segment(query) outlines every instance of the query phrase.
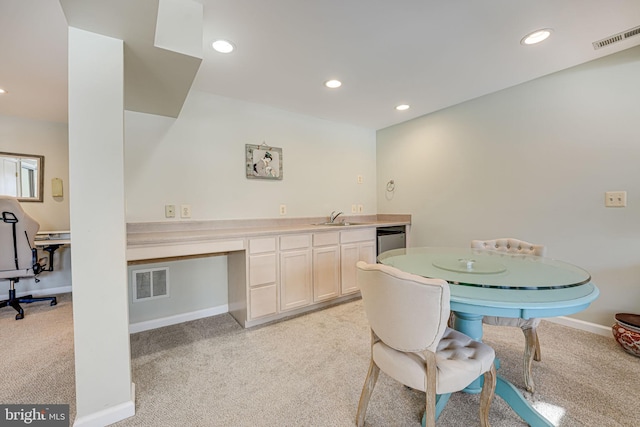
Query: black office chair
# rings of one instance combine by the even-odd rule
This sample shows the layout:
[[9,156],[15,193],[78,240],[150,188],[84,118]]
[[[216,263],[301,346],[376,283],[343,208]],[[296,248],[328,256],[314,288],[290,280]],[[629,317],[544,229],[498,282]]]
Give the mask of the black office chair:
[[25,213],[17,199],[9,196],[0,196],[0,280],[10,280],[9,299],[0,302],[0,308],[10,306],[19,313],[14,317],[18,320],[24,318],[24,311],[19,303],[29,303],[41,301],[50,301],[51,306],[57,305],[57,297],[41,297],[35,298],[31,295],[16,297],[15,284],[22,278],[34,278],[38,282],[37,275],[45,269],[45,258],[38,260],[37,251],[33,243],[40,226],[32,217]]

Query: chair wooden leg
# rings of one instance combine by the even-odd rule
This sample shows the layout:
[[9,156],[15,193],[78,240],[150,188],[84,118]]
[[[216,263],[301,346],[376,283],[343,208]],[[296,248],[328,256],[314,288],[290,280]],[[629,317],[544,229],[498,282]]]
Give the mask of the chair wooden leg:
[[539,337],[538,336],[537,331],[534,327],[533,332],[533,333],[535,337],[535,341],[536,345],[535,349],[534,360],[539,361],[541,361],[541,354]]
[[494,397],[497,379],[496,376],[496,369],[494,364],[492,364],[491,369],[484,374],[484,381],[480,398],[480,419],[481,427],[490,427],[489,420],[489,415],[491,403]]
[[447,325],[450,328],[454,328],[455,317],[455,313],[452,311],[451,310]]
[[359,402],[356,417],[356,425],[359,427],[363,427],[369,401],[379,375],[380,369],[371,358],[369,369],[364,383]]
[[436,391],[437,365],[435,353],[428,351],[424,351],[423,354],[425,358],[425,369],[426,373],[425,378],[425,413],[423,418],[424,422],[424,427],[436,427]]
[[525,345],[523,369],[525,384],[526,389],[531,393],[535,393],[535,385],[532,374],[532,363],[536,355],[537,341],[537,334],[535,328],[522,329],[525,336]]

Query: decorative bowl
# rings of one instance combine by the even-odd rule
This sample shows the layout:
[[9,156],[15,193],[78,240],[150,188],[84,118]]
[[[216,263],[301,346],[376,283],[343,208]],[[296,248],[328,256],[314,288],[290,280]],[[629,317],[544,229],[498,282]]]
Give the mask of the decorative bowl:
[[640,357],[640,333],[636,330],[629,328],[625,323],[616,322],[612,327],[613,336],[623,349],[627,352],[635,356]]

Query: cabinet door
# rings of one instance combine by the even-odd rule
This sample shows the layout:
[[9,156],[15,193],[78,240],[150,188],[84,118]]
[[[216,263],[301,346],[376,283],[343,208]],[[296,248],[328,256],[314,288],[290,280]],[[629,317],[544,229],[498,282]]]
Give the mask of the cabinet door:
[[359,261],[363,261],[371,264],[376,262],[376,246],[375,242],[364,242],[360,244],[359,251]]
[[356,292],[358,289],[356,281],[356,265],[359,260],[359,244],[347,244],[341,246],[341,293],[346,294]]
[[355,292],[359,290],[357,283],[357,272],[356,265],[358,261],[364,261],[368,263],[375,263],[375,242],[369,241],[365,242],[342,245],[341,250],[341,290],[342,294],[346,294]]
[[340,251],[338,246],[328,246],[313,249],[313,301],[318,302],[337,297],[340,293],[339,282],[340,284]]
[[310,304],[312,299],[311,250],[307,250],[280,252],[280,309],[283,311],[305,306]]

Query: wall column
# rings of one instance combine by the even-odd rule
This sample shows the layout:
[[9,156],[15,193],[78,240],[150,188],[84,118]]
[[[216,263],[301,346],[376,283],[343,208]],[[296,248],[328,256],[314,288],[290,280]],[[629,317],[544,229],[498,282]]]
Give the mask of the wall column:
[[134,415],[135,411],[133,385],[131,381],[130,349],[128,327],[125,200],[124,194],[123,77],[123,41],[70,27],[69,32],[69,179],[70,221],[73,244],[71,256],[72,268],[76,388],[77,408],[75,426],[103,426]]

